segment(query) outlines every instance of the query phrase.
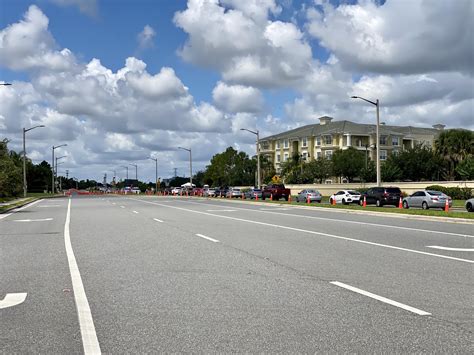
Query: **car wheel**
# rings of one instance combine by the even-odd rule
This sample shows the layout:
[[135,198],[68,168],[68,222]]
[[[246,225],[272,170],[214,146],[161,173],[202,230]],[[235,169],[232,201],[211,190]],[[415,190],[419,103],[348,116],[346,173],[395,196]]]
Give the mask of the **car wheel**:
[[403,207],[404,209],[408,209],[409,207],[409,206],[407,201],[403,201]]
[[474,207],[471,203],[467,203],[466,206],[466,210],[469,212],[474,212]]
[[423,202],[422,205],[422,209],[424,210],[428,210],[429,208],[427,203],[425,202]]
[[376,202],[376,206],[379,207],[383,207],[383,204],[381,200],[379,199],[377,199]]

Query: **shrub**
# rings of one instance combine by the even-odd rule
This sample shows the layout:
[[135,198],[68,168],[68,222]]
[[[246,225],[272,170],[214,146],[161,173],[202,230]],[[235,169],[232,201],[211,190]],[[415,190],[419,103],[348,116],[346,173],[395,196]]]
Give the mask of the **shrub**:
[[426,190],[434,190],[442,192],[454,199],[465,200],[471,198],[473,195],[473,190],[470,188],[466,187],[462,188],[458,187],[446,187],[438,185],[432,185],[426,187]]

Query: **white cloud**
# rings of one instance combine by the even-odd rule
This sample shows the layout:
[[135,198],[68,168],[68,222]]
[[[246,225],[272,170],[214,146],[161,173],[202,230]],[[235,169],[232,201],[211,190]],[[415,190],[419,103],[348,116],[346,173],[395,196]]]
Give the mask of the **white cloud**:
[[218,82],[212,93],[214,101],[217,107],[227,112],[235,113],[240,112],[247,112],[256,113],[262,111],[263,107],[263,98],[259,90],[252,87],[248,87],[240,85],[232,85],[230,86],[222,82]]
[[387,0],[383,5],[377,6],[373,1],[364,1],[358,4],[334,7],[328,3],[316,9],[311,7],[308,11],[309,33],[319,40],[321,44],[333,53],[341,62],[344,68],[381,73],[393,73],[408,74],[447,71],[473,72],[474,53],[473,48],[474,18],[474,3],[470,0],[462,0],[447,2],[443,0],[421,1],[412,1],[409,5],[404,1]]
[[13,70],[39,70],[62,71],[71,70],[75,63],[75,59],[71,52],[67,49],[60,50],[55,49],[56,44],[48,29],[49,20],[36,5],[31,5],[25,14],[23,20],[7,27],[0,32],[0,65],[1,65]]
[[153,40],[156,35],[156,33],[154,29],[150,26],[149,25],[145,25],[144,29],[137,35],[137,39],[139,44],[139,49],[144,49],[149,48],[153,46]]
[[213,68],[221,72],[224,79],[233,83],[265,88],[272,87],[280,87],[288,85],[296,85],[298,80],[304,77],[306,71],[310,68],[312,60],[311,48],[305,40],[303,34],[294,24],[286,22],[265,20],[269,12],[278,13],[279,9],[273,1],[254,1],[248,2],[224,1],[226,8],[216,0],[211,1],[189,0],[187,10],[176,13],[174,19],[176,25],[184,30],[190,36],[180,53],[184,60],[201,66]]

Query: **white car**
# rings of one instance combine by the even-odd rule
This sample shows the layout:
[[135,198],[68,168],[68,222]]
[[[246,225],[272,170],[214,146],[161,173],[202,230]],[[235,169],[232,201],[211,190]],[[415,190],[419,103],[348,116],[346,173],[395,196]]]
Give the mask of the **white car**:
[[182,190],[182,188],[180,187],[176,187],[172,189],[171,192],[173,194],[180,194]]
[[132,194],[140,194],[141,191],[140,190],[138,187],[132,187],[130,191]]
[[359,203],[361,196],[360,192],[352,190],[341,190],[330,196],[329,201],[332,204],[334,200],[337,204],[342,204],[347,205],[345,204],[355,203],[359,204]]

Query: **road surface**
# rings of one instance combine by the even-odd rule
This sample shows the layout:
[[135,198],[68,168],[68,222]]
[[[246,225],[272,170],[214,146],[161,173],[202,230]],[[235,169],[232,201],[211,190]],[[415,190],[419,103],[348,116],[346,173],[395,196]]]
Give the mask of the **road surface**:
[[15,213],[0,216],[0,347],[2,353],[58,353],[235,352],[266,353],[281,352],[405,352],[472,353],[473,300],[474,225],[379,216],[357,215],[331,210],[293,208],[288,206],[252,204],[216,199],[132,196],[128,197],[104,196],[41,200]]

